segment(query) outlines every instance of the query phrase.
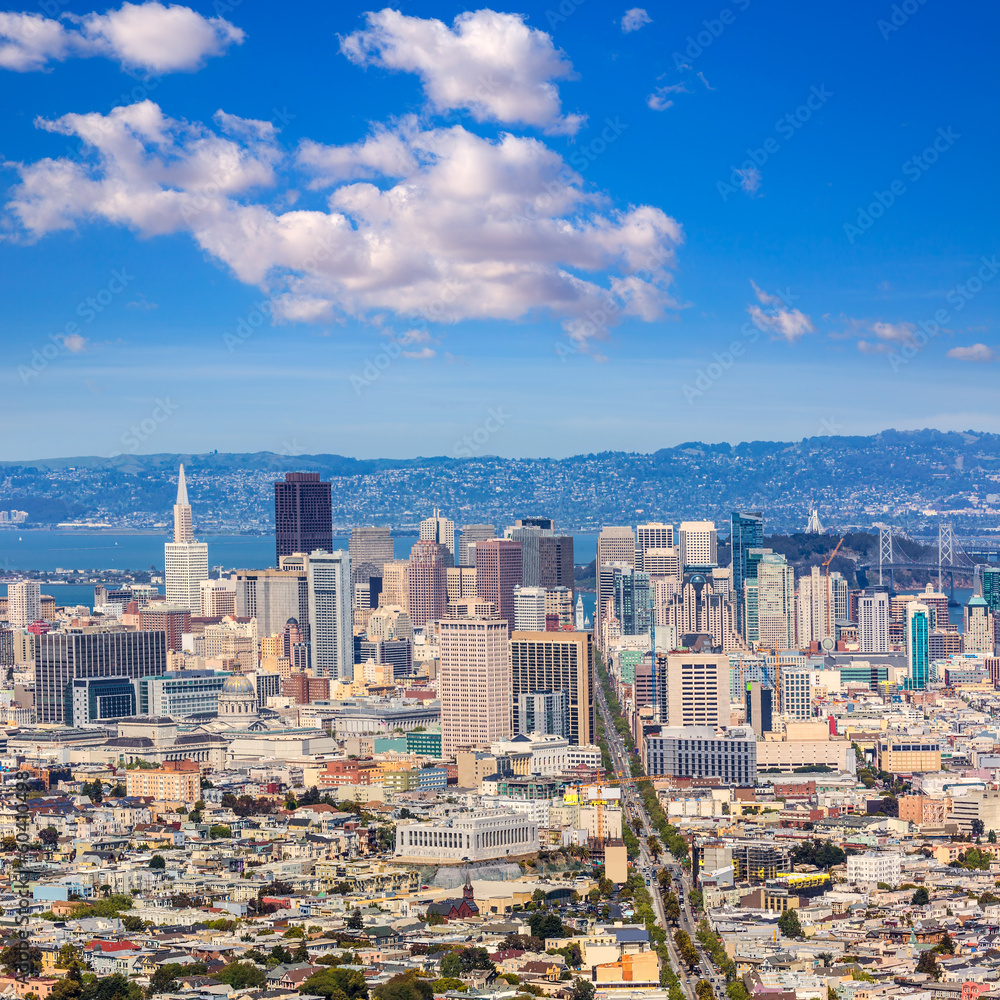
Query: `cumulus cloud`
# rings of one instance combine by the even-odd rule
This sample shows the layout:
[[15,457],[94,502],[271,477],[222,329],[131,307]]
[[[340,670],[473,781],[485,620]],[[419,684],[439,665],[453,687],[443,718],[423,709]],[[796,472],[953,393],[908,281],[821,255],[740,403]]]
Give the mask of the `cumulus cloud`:
[[998,356],[995,350],[984,344],[978,343],[972,345],[956,347],[949,350],[946,356],[961,361],[983,363],[996,361]]
[[125,3],[119,8],[102,14],[92,13],[81,16],[65,15],[65,21],[55,20],[34,13],[0,12],[0,68],[23,72],[45,69],[51,63],[71,57],[103,56],[114,59],[126,67],[157,73],[196,70],[208,57],[222,54],[230,45],[243,43],[244,32],[221,17],[207,18],[185,6],[163,4],[151,0],[140,4]]
[[[13,165],[20,175],[7,207],[25,238],[36,238],[89,221],[124,225],[145,236],[184,232],[242,281],[266,291],[278,318],[314,323],[347,316],[375,318],[386,314],[442,322],[482,318],[517,320],[545,314],[556,318],[583,349],[626,315],[652,321],[676,306],[670,290],[675,249],[684,239],[680,225],[658,208],[640,205],[617,209],[590,191],[559,154],[537,139],[504,132],[492,139],[473,134],[462,126],[419,126],[413,119],[376,127],[369,139],[342,147],[306,142],[290,153],[283,150],[272,125],[217,112],[213,126],[172,119],[149,100],[102,114],[72,114],[36,123],[40,128],[84,142],[87,156]],[[277,181],[291,176],[297,186],[304,179],[326,199],[321,207],[290,209]]]
[[885,355],[895,353],[901,346],[915,344],[917,329],[913,323],[847,318],[845,331],[838,333],[830,333],[833,339],[844,339],[857,338],[857,348],[861,353],[871,355]]
[[762,180],[762,176],[758,168],[754,166],[734,170],[739,179],[739,185],[742,190],[749,195],[753,195],[759,190]]
[[647,106],[656,111],[663,111],[673,106],[674,101],[668,97],[672,94],[688,92],[686,85],[682,84],[676,84],[656,88],[653,92],[648,95],[646,100]]
[[751,279],[751,284],[760,304],[750,304],[747,309],[752,321],[760,330],[770,333],[773,339],[783,339],[790,343],[794,343],[806,333],[814,332],[815,328],[810,318],[798,309],[790,307],[780,296],[769,293],[759,287]]
[[621,26],[623,32],[628,33],[633,32],[652,22],[646,10],[641,8],[633,8],[626,11],[622,19]]
[[420,77],[426,95],[435,111],[466,110],[478,121],[531,124],[551,133],[574,134],[586,119],[580,115],[563,115],[558,87],[552,81],[573,77],[572,65],[544,31],[527,27],[522,16],[484,9],[457,15],[450,28],[440,20],[408,16],[389,8],[366,14],[367,27],[340,39],[341,52],[358,65],[375,66],[415,73]]

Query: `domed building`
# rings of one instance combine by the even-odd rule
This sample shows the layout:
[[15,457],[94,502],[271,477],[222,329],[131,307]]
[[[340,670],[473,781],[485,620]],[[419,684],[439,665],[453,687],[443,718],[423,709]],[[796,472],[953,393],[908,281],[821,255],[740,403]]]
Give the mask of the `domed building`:
[[243,675],[235,674],[226,679],[220,692],[218,702],[218,719],[231,725],[245,727],[257,720],[259,715],[256,688],[251,679]]

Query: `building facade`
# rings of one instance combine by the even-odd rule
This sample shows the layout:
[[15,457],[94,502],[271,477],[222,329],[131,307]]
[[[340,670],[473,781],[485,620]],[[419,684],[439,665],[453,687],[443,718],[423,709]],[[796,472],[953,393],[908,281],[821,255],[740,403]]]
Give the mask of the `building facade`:
[[332,521],[331,484],[320,480],[319,473],[287,472],[284,481],[274,482],[275,504],[275,516],[276,566],[280,566],[281,557],[295,553],[311,553],[317,549],[328,553],[332,548]]
[[315,551],[310,554],[308,566],[308,590],[311,660],[314,671],[320,676],[349,680],[353,679],[354,658],[353,653],[351,562],[349,553],[343,549],[332,552]]

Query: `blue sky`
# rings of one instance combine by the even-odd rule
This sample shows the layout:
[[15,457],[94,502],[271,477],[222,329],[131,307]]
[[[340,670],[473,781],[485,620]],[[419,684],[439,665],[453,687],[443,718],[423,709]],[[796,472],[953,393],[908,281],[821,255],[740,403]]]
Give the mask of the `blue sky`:
[[743,1],[633,7],[583,0],[472,11],[450,4],[409,3],[393,10],[347,3],[298,5],[294,18],[256,0],[167,8],[151,3],[108,8],[49,0],[0,14],[4,207],[0,223],[4,399],[10,416],[0,453],[6,459],[121,452],[228,451],[332,452],[365,457],[450,454],[563,455],[608,449],[650,450],[688,440],[794,439],[821,433],[870,433],[889,426],[1000,431],[998,297],[996,12],[968,2],[846,3],[833,8]]

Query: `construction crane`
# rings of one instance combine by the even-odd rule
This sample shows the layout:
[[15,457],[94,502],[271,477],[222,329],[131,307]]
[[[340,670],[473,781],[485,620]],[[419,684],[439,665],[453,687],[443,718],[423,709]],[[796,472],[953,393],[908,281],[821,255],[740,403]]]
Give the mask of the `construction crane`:
[[826,623],[826,630],[827,636],[832,637],[833,633],[831,625],[831,614],[832,594],[830,582],[830,565],[840,548],[846,536],[840,538],[835,548],[829,557],[821,566],[825,569],[826,577],[827,592]]

